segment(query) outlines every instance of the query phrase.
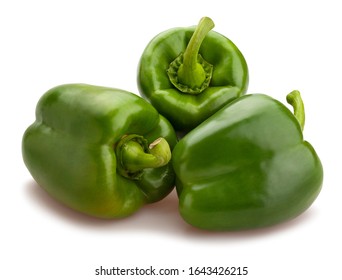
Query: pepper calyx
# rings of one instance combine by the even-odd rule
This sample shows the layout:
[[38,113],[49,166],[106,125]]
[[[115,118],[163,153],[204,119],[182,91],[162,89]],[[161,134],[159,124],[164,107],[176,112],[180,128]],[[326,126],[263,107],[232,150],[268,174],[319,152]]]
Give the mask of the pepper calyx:
[[200,86],[194,85],[190,86],[186,84],[180,79],[179,74],[181,70],[183,63],[183,58],[184,54],[182,52],[170,65],[167,71],[170,80],[173,85],[179,90],[184,93],[193,94],[198,94],[205,90],[209,85],[212,77],[213,67],[210,63],[206,62],[199,53],[197,57],[197,62],[199,66],[194,69],[192,75],[200,77],[200,81],[204,80]]
[[208,17],[203,17],[197,26],[190,40],[184,53],[179,54],[174,61],[171,62],[167,71],[170,82],[179,90],[184,93],[193,94],[198,94],[205,90],[209,86],[212,76],[213,66],[205,60],[199,53],[200,46],[208,33],[214,26],[214,22]]
[[128,135],[124,135],[117,144],[115,148],[115,153],[117,157],[117,169],[120,175],[127,178],[135,180],[139,180],[141,177],[144,169],[149,168],[156,168],[161,167],[165,165],[170,161],[171,157],[171,151],[168,142],[163,138],[159,138],[154,141],[149,145],[147,140],[143,137],[139,135],[133,134]]

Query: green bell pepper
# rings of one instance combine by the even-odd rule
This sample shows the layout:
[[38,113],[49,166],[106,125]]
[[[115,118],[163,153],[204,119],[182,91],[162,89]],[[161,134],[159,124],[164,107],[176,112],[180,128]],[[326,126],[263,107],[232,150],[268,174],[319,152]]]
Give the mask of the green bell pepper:
[[211,18],[203,17],[197,27],[176,28],[165,31],[156,36],[146,47],[141,57],[138,69],[138,84],[141,95],[150,101],[156,109],[172,123],[177,131],[187,131],[195,127],[225,105],[245,93],[248,83],[248,70],[246,62],[241,52],[230,40],[218,33],[210,30],[215,26]]
[[70,84],[56,87],[45,93],[37,104],[36,113],[36,121],[25,131],[22,142],[22,152],[24,161],[28,169],[37,183],[52,196],[75,210],[97,217],[108,218],[123,217],[133,213],[146,203],[151,203],[162,199],[173,189],[175,177],[170,160],[171,156],[171,151],[177,140],[173,128],[167,120],[163,117],[144,99],[132,93],[121,90],[82,84]]
[[180,140],[173,151],[173,164],[176,174],[176,185],[179,198],[179,212],[186,222],[196,227],[212,230],[235,230],[248,229],[269,226],[294,218],[306,210],[313,202],[319,194],[323,179],[323,169],[319,158],[314,149],[308,142],[303,140],[304,114],[304,106],[298,91],[294,91],[287,96],[288,101],[294,108],[294,114],[281,103],[270,97],[262,94],[246,95],[227,105]]

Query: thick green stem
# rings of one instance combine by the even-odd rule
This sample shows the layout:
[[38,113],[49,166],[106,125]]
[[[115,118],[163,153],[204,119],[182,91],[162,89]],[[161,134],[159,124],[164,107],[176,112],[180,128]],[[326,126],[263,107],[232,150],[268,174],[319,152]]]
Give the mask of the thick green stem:
[[158,138],[148,146],[147,141],[141,136],[132,134],[124,136],[117,145],[115,150],[118,164],[117,169],[122,176],[132,179],[139,179],[143,169],[150,168],[156,168],[161,167],[165,165],[170,161],[171,157],[171,151],[169,146],[167,142],[164,138]]
[[180,54],[170,65],[168,71],[169,79],[176,88],[185,93],[194,94],[198,94],[208,87],[211,79],[213,67],[198,54],[202,43],[208,33],[214,26],[214,22],[208,17],[203,17],[200,21],[193,34],[184,53]]
[[288,94],[286,98],[288,103],[292,106],[293,106],[294,112],[294,114],[298,121],[301,127],[302,131],[304,130],[305,120],[305,115],[304,104],[299,91],[297,90],[295,90]]
[[[207,17],[203,17],[200,21],[188,44],[188,45],[183,55],[183,67],[180,68],[178,72],[180,80],[184,79],[184,83],[191,85],[192,83],[199,86],[204,82],[205,76],[204,70],[202,66],[198,62],[198,56],[200,47],[204,39],[210,30],[214,27],[214,23],[211,19]],[[198,77],[194,74],[198,74],[195,72],[200,70],[204,73],[203,77]]]

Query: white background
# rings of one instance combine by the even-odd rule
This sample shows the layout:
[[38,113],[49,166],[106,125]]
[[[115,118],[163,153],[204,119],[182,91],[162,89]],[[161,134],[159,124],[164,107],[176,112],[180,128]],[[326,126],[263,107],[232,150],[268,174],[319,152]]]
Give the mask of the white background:
[[[1,143],[0,252],[1,256],[0,279],[15,279],[230,279],[230,277],[199,276],[185,277],[189,267],[214,266],[247,266],[250,273],[237,279],[341,279],[341,238],[342,188],[341,171],[341,85],[342,70],[341,44],[342,8],[337,1],[264,1],[177,1],[107,1],[74,1],[0,0],[0,45]],[[147,206],[133,216],[124,220],[102,221],[73,212],[52,199],[34,183],[21,158],[21,138],[26,127],[34,121],[34,110],[39,97],[51,87],[64,83],[79,82],[120,88],[137,93],[136,71],[139,58],[145,46],[157,33],[173,27],[196,25],[202,16],[210,16],[216,23],[215,30],[230,38],[240,49],[248,62],[250,73],[249,93],[266,93],[285,103],[285,95],[294,89],[300,90],[306,106],[305,138],[314,146],[324,165],[325,176],[322,192],[311,208],[297,219],[272,228],[234,233],[216,233],[197,230],[184,223],[177,212],[177,198],[174,193],[159,203]],[[152,265],[156,268],[177,268],[186,272],[182,276],[170,277],[95,276],[95,269],[101,267],[146,268]]]

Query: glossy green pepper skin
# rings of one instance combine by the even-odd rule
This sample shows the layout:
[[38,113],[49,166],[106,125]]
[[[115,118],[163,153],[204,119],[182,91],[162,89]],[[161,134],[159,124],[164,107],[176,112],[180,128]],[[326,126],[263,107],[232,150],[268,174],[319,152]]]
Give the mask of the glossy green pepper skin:
[[36,110],[36,121],[25,131],[22,142],[22,152],[24,161],[28,169],[37,183],[56,199],[76,210],[96,217],[107,218],[123,217],[132,214],[145,204],[157,201],[163,198],[173,189],[175,177],[170,160],[171,150],[176,143],[176,135],[170,123],[163,117],[144,99],[132,93],[121,90],[82,84],[70,84],[56,87],[45,93],[38,102]]
[[323,169],[319,158],[314,149],[308,142],[303,140],[302,128],[304,124],[304,108],[299,92],[295,91],[288,95],[288,100],[294,107],[295,115],[281,103],[264,94],[246,95],[234,101],[226,106],[189,133],[177,144],[173,152],[173,163],[177,178],[176,186],[179,197],[179,208],[181,216],[190,224],[196,227],[212,230],[237,230],[257,228],[273,225],[296,217],[308,208],[319,194],[323,179]]
[[141,95],[150,101],[155,108],[172,123],[176,130],[185,132],[191,130],[225,105],[245,93],[248,85],[248,67],[242,54],[233,42],[224,36],[211,30],[214,26],[213,21],[205,16],[196,27],[176,28],[164,31],[151,40],[143,52],[138,69],[138,84]]

